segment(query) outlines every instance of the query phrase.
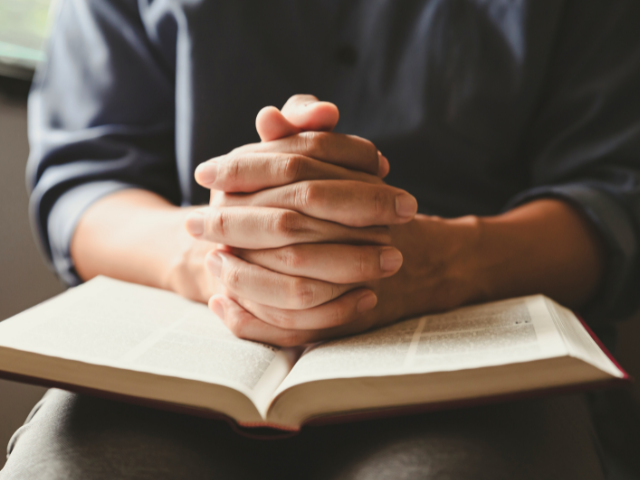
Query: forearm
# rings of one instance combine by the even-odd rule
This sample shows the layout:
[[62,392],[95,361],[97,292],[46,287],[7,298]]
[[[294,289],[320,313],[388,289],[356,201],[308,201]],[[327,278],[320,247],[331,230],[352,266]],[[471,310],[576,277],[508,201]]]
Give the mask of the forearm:
[[[161,197],[148,191],[129,189],[107,196],[94,204],[86,211],[79,222],[72,240],[71,253],[77,272],[84,281],[100,274],[135,283],[177,291],[189,297],[205,301],[194,289],[198,288],[193,283],[198,279],[189,279],[186,271],[192,261],[191,257],[201,250],[204,259],[204,248],[194,248],[198,242],[190,237],[184,229],[185,216],[193,209],[176,207]],[[193,285],[185,285],[184,280],[189,281]]]
[[543,293],[570,307],[579,307],[585,304],[594,294],[602,277],[605,257],[601,240],[589,222],[574,208],[563,201],[551,199],[542,199],[524,205],[498,216],[480,218],[477,224],[479,233],[473,254],[475,286],[478,295],[484,300],[491,300],[538,293]]

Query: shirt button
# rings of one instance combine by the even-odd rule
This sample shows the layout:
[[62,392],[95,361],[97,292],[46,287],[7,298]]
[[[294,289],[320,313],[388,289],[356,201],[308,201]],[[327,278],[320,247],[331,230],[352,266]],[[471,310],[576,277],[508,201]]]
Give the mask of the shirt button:
[[358,58],[358,54],[356,50],[353,46],[345,44],[337,47],[334,53],[334,58],[337,63],[350,67],[354,66],[356,63]]

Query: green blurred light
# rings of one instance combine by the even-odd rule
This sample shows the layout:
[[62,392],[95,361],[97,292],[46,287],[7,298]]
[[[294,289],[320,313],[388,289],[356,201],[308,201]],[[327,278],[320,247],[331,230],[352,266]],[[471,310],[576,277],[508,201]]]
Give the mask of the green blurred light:
[[38,62],[44,60],[44,53],[39,50],[9,43],[0,41],[0,57],[3,57],[7,59],[24,60]]

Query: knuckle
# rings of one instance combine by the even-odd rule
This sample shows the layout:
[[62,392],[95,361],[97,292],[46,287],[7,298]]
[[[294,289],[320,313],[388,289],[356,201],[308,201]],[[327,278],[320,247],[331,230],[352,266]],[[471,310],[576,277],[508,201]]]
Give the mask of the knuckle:
[[213,214],[209,216],[208,229],[214,237],[218,238],[222,238],[226,236],[228,225],[228,215],[222,210],[215,210]]
[[220,171],[219,175],[223,183],[228,183],[233,184],[238,182],[242,177],[242,159],[237,156],[229,156],[226,162],[223,163],[224,167]]
[[314,182],[308,182],[306,185],[305,195],[306,201],[306,205],[309,206],[316,205],[320,205],[324,203],[325,199],[325,191],[321,184]]
[[292,300],[292,306],[295,308],[305,309],[313,306],[316,296],[314,285],[307,280],[302,278],[296,278],[291,282],[290,289],[290,296]]
[[278,233],[286,237],[292,237],[303,231],[302,218],[297,212],[291,211],[283,211],[276,214],[274,221],[273,229]]
[[313,185],[312,183],[303,182],[295,185],[294,189],[293,202],[294,208],[303,210],[309,207],[312,200],[317,189]]
[[312,157],[322,154],[326,149],[326,145],[328,137],[327,132],[318,132],[312,131],[310,132],[304,132],[299,135],[300,139],[301,139],[303,151]]
[[236,267],[232,267],[225,269],[222,275],[222,279],[225,286],[226,286],[232,290],[237,290],[241,283],[241,277],[242,277],[240,269]]
[[290,270],[295,270],[301,268],[305,263],[305,257],[294,247],[286,247],[278,252],[276,258]]
[[306,163],[302,156],[293,154],[294,155],[288,155],[283,159],[285,160],[281,163],[283,171],[279,172],[284,179],[289,182],[294,182],[299,180],[303,178]]
[[374,219],[381,219],[387,211],[387,197],[381,190],[376,188],[373,194],[371,204],[372,208],[372,212],[374,216]]

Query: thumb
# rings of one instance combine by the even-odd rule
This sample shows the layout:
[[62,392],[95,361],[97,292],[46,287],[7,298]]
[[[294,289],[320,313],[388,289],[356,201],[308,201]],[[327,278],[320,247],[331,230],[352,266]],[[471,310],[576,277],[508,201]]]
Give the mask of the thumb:
[[[332,103],[320,101],[313,95],[300,94],[290,97],[281,110],[282,120],[287,122],[294,129],[299,129],[288,135],[290,135],[304,131],[330,131],[334,129],[338,122],[339,118],[339,111],[336,105]],[[388,160],[379,151],[379,166],[378,177],[383,178],[389,173],[390,169]]]
[[339,110],[333,103],[320,101],[313,95],[304,95],[301,94],[290,97],[282,109],[282,114],[291,124],[303,131],[330,131],[334,129],[339,119]]
[[294,95],[285,104],[281,112],[276,107],[265,107],[258,114],[256,121],[256,127],[260,137],[263,142],[274,140],[305,131],[331,131],[337,123],[339,118],[339,111],[334,104],[327,102],[321,102],[315,97],[311,95]]
[[299,133],[301,130],[289,122],[275,106],[269,106],[261,109],[256,118],[256,128],[262,142],[266,142],[290,136]]

